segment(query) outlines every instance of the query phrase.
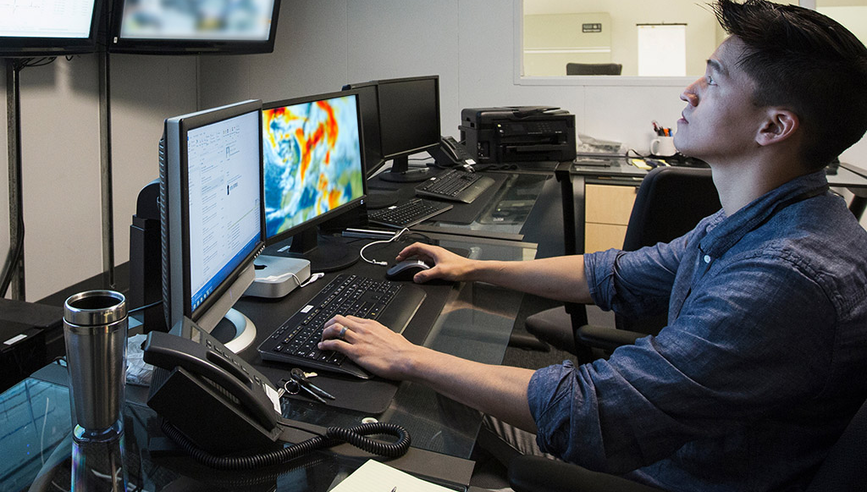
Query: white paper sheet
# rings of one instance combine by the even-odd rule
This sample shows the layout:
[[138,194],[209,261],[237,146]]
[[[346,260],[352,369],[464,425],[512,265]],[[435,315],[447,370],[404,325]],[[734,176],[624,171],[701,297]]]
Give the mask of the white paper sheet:
[[454,492],[449,489],[423,480],[375,460],[369,460],[334,488],[330,492],[390,492],[396,488],[396,492]]

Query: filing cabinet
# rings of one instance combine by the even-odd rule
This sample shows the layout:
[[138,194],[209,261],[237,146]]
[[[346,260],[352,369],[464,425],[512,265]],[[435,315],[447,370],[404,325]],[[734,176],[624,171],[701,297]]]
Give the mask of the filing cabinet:
[[588,253],[613,248],[621,248],[626,234],[627,226],[638,190],[637,186],[619,185],[585,184],[585,212],[584,251]]

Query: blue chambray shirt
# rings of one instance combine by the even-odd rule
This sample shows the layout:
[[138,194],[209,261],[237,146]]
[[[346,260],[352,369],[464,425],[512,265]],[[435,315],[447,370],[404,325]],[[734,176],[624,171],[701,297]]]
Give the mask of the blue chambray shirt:
[[804,195],[827,184],[823,171],[795,179],[761,197],[728,218],[723,211],[702,220],[694,230],[673,242],[630,252],[614,250],[584,255],[585,268],[593,300],[603,309],[629,315],[645,315],[669,308],[668,325],[656,337],[650,336],[615,351],[609,359],[574,367],[569,361],[536,371],[529,385],[529,405],[538,427],[537,441],[542,450],[591,469],[620,474],[667,490],[799,490],[806,485],[867,394],[867,234],[847,209],[843,200],[828,191],[806,199]]

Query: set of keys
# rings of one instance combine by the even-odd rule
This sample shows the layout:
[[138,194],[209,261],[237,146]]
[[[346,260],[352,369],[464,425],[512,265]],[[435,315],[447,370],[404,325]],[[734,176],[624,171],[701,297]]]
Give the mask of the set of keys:
[[301,369],[297,368],[293,368],[290,372],[291,379],[285,380],[282,387],[278,391],[278,397],[282,397],[286,394],[297,395],[303,390],[322,403],[327,403],[326,399],[335,400],[334,396],[310,382],[310,379],[318,375],[314,372],[305,372]]

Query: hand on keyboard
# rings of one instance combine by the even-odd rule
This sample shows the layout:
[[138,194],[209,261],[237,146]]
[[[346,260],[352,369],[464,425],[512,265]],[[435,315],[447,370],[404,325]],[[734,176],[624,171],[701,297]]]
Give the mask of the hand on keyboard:
[[326,322],[319,345],[320,350],[331,350],[345,354],[351,360],[366,370],[380,377],[396,380],[402,380],[408,377],[405,361],[412,360],[417,352],[424,349],[409,342],[402,336],[374,320],[339,315]]
[[396,331],[403,331],[421,304],[425,296],[424,291],[417,287],[383,280],[344,274],[336,277],[319,291],[307,304],[275,329],[269,337],[259,345],[258,352],[264,360],[286,363],[316,370],[336,372],[366,379],[370,376],[353,363],[346,361],[344,354],[319,350],[317,346],[326,322],[336,315],[353,315],[361,318],[378,319]]

